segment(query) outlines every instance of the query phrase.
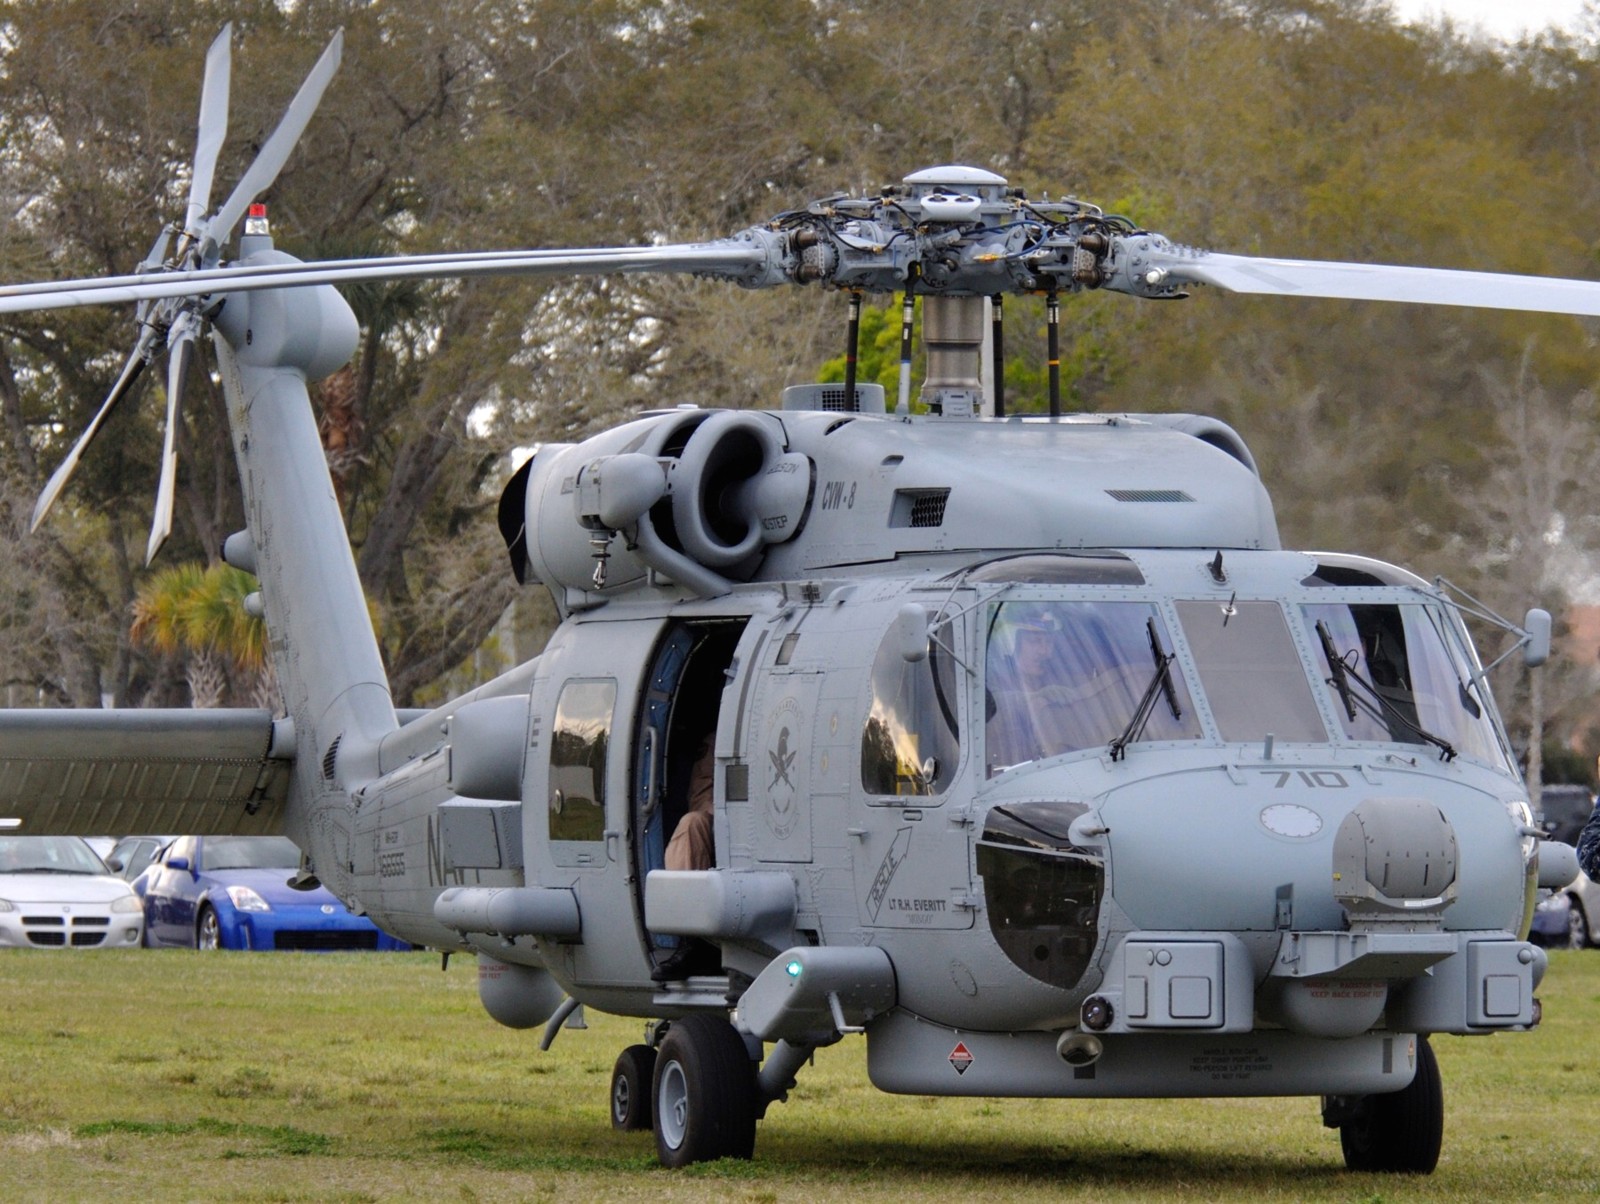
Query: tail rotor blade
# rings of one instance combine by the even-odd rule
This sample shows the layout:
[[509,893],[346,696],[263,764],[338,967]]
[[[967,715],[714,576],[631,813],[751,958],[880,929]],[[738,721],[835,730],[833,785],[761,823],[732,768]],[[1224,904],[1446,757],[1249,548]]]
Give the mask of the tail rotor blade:
[[189,365],[193,355],[194,323],[181,318],[182,327],[175,331],[169,346],[166,417],[161,465],[154,517],[147,549],[146,566],[150,565],[171,532],[173,518],[177,453],[175,443],[180,401]]
[[83,454],[115,407],[139,377],[148,361],[151,338],[147,331],[141,337],[119,376],[96,415],[50,478],[41,492],[33,511],[29,531],[36,531],[70,478]]
[[143,261],[139,264],[136,270],[141,273],[153,270],[160,267],[165,259],[170,245],[173,232],[173,227],[169,224],[163,227]]
[[198,226],[208,209],[216,165],[227,132],[231,67],[232,22],[226,24],[207,52],[200,105],[198,132],[189,199],[184,230],[191,235],[198,233]]
[[337,70],[341,59],[343,34],[336,33],[293,99],[283,117],[233,191],[211,220],[207,237],[208,248],[221,245],[252,201],[270,186],[280,172],[318,107],[323,93]]

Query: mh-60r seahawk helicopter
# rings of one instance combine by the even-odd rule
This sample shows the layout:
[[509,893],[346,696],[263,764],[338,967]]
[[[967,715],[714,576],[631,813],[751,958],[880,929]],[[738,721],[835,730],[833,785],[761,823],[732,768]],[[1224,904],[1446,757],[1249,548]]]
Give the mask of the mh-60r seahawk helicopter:
[[[209,329],[220,365],[248,521],[225,555],[255,575],[288,716],[258,711],[5,712],[0,718],[0,813],[25,832],[288,832],[308,854],[304,870],[397,936],[479,956],[483,1005],[500,1022],[555,1031],[579,1003],[652,1021],[617,1063],[610,1102],[617,1127],[651,1127],[667,1165],[752,1153],[758,1117],[785,1096],[815,1048],[863,1033],[872,1081],[886,1091],[976,1097],[1319,1095],[1351,1168],[1428,1172],[1441,1150],[1442,1092],[1428,1036],[1531,1028],[1545,956],[1525,940],[1535,889],[1576,875],[1570,848],[1540,842],[1500,718],[1455,597],[1399,568],[1359,556],[1284,551],[1251,452],[1226,424],[1182,414],[1005,416],[998,370],[984,388],[985,342],[1000,357],[1000,297],[1062,294],[1100,288],[1164,300],[1197,283],[1238,291],[1600,314],[1600,284],[1232,256],[1187,249],[1079,201],[1032,202],[997,175],[969,167],[934,167],[870,198],[831,197],[709,244],[410,257],[304,264],[276,251],[254,202],[286,160],[338,63],[336,38],[233,195],[207,212],[226,116],[229,30],[207,57],[191,203],[131,277],[0,287],[0,310],[133,302],[140,335],[108,410],[165,340],[169,351],[167,438],[151,554],[171,526],[175,404],[195,340]],[[773,413],[671,408],[569,446],[546,446],[510,480],[499,514],[516,573],[548,587],[563,619],[542,655],[432,712],[395,713],[305,389],[351,357],[358,327],[333,285],[368,278],[688,271],[754,288],[811,281],[849,295],[902,293],[908,332],[920,296],[929,363],[920,412],[866,384],[791,388]],[[664,845],[709,777],[714,853],[705,868],[664,869]],[[1548,655],[1549,616],[1535,610],[1513,631],[1529,665]],[[40,519],[105,414],[103,410],[40,498]],[[223,247],[246,217],[234,259]]]

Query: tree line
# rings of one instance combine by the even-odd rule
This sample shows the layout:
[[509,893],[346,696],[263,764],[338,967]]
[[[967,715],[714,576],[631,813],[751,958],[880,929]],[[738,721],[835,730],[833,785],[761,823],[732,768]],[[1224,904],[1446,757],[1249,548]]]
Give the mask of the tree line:
[[[964,162],[998,171],[1033,196],[1077,195],[1183,242],[1243,253],[1595,277],[1600,221],[1600,19],[1591,6],[1587,33],[1483,45],[1444,25],[1403,28],[1377,0],[978,0],[956,7],[924,0],[438,0],[428,5],[185,0],[15,0],[0,10],[0,281],[128,272],[186,196],[204,49],[225,19],[235,21],[233,117],[218,188],[238,178],[332,30],[345,29],[345,61],[307,138],[267,197],[278,246],[304,257],[715,238],[821,195],[877,188],[931,163]],[[1600,369],[1594,322],[1516,314],[1220,296],[1200,290],[1186,302],[1156,306],[1096,293],[1067,300],[1062,363],[1069,405],[1082,410],[1211,412],[1240,429],[1263,467],[1287,545],[1363,552],[1448,578],[1511,617],[1536,602],[1559,613],[1586,592],[1600,527],[1585,486],[1600,440],[1594,385]],[[783,385],[817,379],[843,351],[844,300],[819,290],[753,293],[693,280],[642,279],[369,285],[346,289],[363,329],[357,358],[314,392],[326,447],[398,702],[429,702],[486,644],[509,605],[532,634],[551,622],[542,598],[511,583],[492,513],[514,449],[575,439],[649,406],[773,406]],[[134,636],[135,600],[153,589],[140,560],[160,455],[160,382],[125,403],[43,530],[26,532],[32,497],[108,391],[134,334],[127,312],[83,310],[0,317],[0,664],[13,705],[185,705],[192,695],[183,649]],[[217,382],[193,372],[181,430],[178,523],[164,558],[215,566],[224,536],[243,525]],[[1549,731],[1591,754],[1595,649],[1547,673],[1542,708]],[[1008,404],[1044,408],[1043,307],[1008,303]],[[1502,670],[1498,688],[1523,734],[1531,724],[1523,677]],[[260,675],[224,658],[223,698],[246,700]],[[867,325],[892,360],[893,320]]]

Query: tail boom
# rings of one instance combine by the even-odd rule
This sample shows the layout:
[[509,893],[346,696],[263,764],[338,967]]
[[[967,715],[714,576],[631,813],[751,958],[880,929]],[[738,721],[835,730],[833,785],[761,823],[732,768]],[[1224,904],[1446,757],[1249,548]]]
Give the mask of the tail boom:
[[[310,402],[307,383],[337,369],[353,355],[359,335],[353,313],[332,287],[319,286],[228,296],[214,322],[214,335],[243,495],[252,568],[261,582],[261,601],[277,676],[295,732],[295,771],[285,830],[313,855],[319,875],[337,893],[348,864],[350,792],[378,773],[380,743],[398,727],[389,685]],[[289,258],[260,247],[245,261],[281,262]]]

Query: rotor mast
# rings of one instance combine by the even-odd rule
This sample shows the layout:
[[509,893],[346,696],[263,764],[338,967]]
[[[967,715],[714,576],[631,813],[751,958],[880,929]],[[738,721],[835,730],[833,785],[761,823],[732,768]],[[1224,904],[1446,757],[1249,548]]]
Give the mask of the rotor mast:
[[[923,339],[927,358],[926,373],[919,398],[931,413],[954,417],[981,414],[986,393],[983,378],[985,335],[988,328],[989,298],[984,295],[928,294],[924,307]],[[930,215],[980,216],[984,200],[1001,201],[1008,190],[1004,176],[971,167],[947,166],[928,169],[906,176],[902,184]]]

